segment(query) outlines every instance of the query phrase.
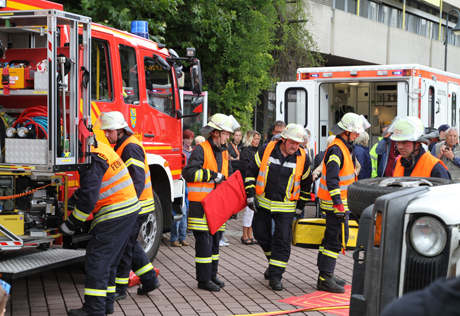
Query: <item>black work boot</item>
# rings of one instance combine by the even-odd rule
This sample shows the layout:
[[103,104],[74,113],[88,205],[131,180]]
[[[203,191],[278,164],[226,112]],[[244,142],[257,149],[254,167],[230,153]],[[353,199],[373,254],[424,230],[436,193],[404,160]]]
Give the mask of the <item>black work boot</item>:
[[114,295],[114,301],[123,300],[127,298],[126,292],[122,293],[116,292]]
[[158,280],[159,279],[154,278],[143,283],[142,284],[137,290],[137,294],[140,295],[146,295],[150,292],[160,287],[161,285]]
[[87,312],[82,309],[84,308],[79,308],[81,309],[73,309],[69,310],[68,315],[69,316],[89,316],[91,315],[87,313]]
[[213,282],[211,281],[198,281],[198,288],[201,289],[209,291],[220,291],[221,289],[221,287]]
[[333,279],[337,285],[341,286],[345,286],[346,285],[346,281],[338,278],[334,273],[333,275]]
[[267,281],[269,278],[269,269],[268,267],[264,273],[264,277]]
[[278,278],[272,278],[269,280],[269,284],[273,291],[279,291],[283,290],[283,286],[280,279]]
[[217,275],[216,277],[212,277],[211,280],[211,281],[216,284],[220,287],[222,288],[225,287],[225,283],[219,279],[218,279]]
[[109,308],[106,307],[106,315],[109,315],[114,313],[114,308],[113,307]]
[[345,291],[344,287],[341,286],[336,283],[333,278],[333,274],[331,273],[320,272],[317,283],[317,289],[320,291],[325,291],[335,293],[344,293]]

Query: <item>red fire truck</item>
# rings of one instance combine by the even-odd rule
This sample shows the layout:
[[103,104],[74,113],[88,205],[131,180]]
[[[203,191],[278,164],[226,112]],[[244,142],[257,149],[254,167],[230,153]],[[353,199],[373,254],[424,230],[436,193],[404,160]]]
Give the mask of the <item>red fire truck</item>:
[[[60,236],[55,232],[59,222],[69,214],[68,199],[79,186],[78,171],[91,168],[90,145],[96,141],[107,142],[103,133],[92,125],[101,112],[117,110],[123,113],[128,124],[145,148],[152,178],[156,210],[143,225],[139,239],[150,259],[154,259],[159,247],[163,231],[171,227],[171,221],[180,219],[184,205],[185,183],[180,174],[184,163],[182,151],[182,117],[199,115],[202,109],[200,62],[195,57],[195,49],[187,49],[187,57],[180,58],[175,52],[145,38],[149,35],[141,32],[141,36],[93,23],[90,18],[63,11],[63,5],[41,0],[8,0],[0,12],[0,66],[2,74],[0,89],[0,145],[1,149],[0,170],[0,249],[3,253],[0,259],[0,274],[7,279],[80,260],[84,257],[84,246],[89,237],[90,222],[79,233],[72,236]],[[188,115],[183,114],[178,79],[182,74],[182,59],[190,63],[191,87],[196,96],[189,97]],[[10,254],[7,250],[19,250],[25,248],[48,249],[5,261]],[[26,268],[21,268],[20,260],[27,262]]]

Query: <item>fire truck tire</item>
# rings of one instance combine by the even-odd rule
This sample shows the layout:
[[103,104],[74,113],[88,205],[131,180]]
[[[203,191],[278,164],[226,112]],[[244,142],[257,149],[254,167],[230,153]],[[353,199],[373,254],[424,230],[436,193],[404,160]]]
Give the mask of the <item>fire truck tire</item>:
[[348,195],[347,197],[349,210],[357,217],[359,218],[364,210],[369,206],[373,204],[378,197],[387,194],[400,190],[421,186],[436,186],[456,183],[455,181],[439,178],[407,177],[383,178],[362,179],[353,183],[348,187]]
[[149,215],[147,219],[143,224],[141,228],[138,236],[138,240],[142,247],[146,253],[150,261],[153,262],[158,252],[160,245],[162,237],[163,227],[163,215],[161,203],[157,193],[153,190],[154,196],[155,211]]

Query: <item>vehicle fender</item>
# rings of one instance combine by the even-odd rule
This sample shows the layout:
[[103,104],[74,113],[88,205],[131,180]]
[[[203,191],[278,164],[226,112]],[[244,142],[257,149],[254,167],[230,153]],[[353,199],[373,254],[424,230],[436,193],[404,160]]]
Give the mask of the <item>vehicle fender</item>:
[[[149,166],[155,165],[161,167],[165,172],[167,176],[168,180],[168,184],[170,187],[171,197],[170,195],[171,201],[174,201],[174,193],[173,180],[170,168],[169,169],[169,166],[164,167],[167,162],[163,157],[159,155],[151,154],[147,153],[147,161]],[[153,180],[153,175],[151,175],[151,176]]]

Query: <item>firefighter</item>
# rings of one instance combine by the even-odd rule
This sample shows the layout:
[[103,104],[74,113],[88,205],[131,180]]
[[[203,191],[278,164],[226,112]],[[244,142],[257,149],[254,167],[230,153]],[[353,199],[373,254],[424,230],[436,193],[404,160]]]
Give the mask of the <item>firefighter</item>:
[[326,214],[326,228],[322,242],[320,246],[317,261],[319,272],[317,283],[318,290],[336,293],[345,293],[344,289],[345,281],[337,278],[334,274],[337,258],[342,246],[342,234],[345,233],[344,244],[346,245],[348,238],[348,220],[347,187],[357,180],[356,171],[353,141],[370,125],[362,115],[358,115],[354,113],[346,113],[337,124],[332,127],[331,132],[337,136],[326,150],[323,161],[323,170],[318,191],[318,197],[320,200],[320,208],[322,212]]
[[[292,223],[295,215],[301,213],[306,203],[310,198],[312,179],[310,167],[310,159],[304,150],[298,146],[303,142],[305,130],[301,124],[289,124],[281,134],[280,139],[271,141],[260,148],[246,170],[245,182],[248,207],[254,210],[253,226],[253,234],[264,252],[269,263],[269,267],[264,274],[265,279],[269,279],[269,285],[273,290],[278,291],[284,289],[281,280],[290,256],[292,236]],[[272,236],[272,218],[275,223],[275,229]]]
[[389,132],[393,133],[390,137],[392,141],[396,141],[398,150],[401,156],[396,161],[393,177],[407,176],[416,177],[435,177],[452,179],[448,169],[443,162],[432,155],[422,147],[422,142],[427,140],[423,136],[425,130],[422,121],[417,117],[397,117],[389,127]]
[[188,229],[193,231],[195,239],[195,256],[196,278],[198,282],[198,288],[209,291],[218,291],[226,285],[217,276],[219,257],[219,243],[222,233],[225,229],[225,223],[213,236],[209,232],[206,217],[201,202],[215,187],[232,174],[231,164],[229,164],[228,152],[226,143],[232,132],[240,126],[233,117],[218,113],[212,116],[207,125],[199,131],[204,135],[210,135],[206,141],[196,146],[193,151],[183,171],[183,175],[188,185],[189,210],[188,219]]
[[83,225],[90,214],[94,216],[91,225],[91,236],[86,249],[85,267],[86,271],[85,290],[85,301],[82,308],[69,310],[68,316],[82,316],[91,315],[100,316],[113,313],[113,307],[106,306],[106,297],[109,288],[115,288],[115,277],[116,269],[124,251],[126,244],[141,208],[132,180],[124,163],[111,147],[102,143],[91,146],[91,154],[94,162],[91,170],[80,170],[80,186],[75,209],[58,229],[61,234],[73,235]]
[[129,281],[129,275],[131,268],[140,279],[142,285],[137,290],[137,294],[144,295],[160,287],[160,285],[153,266],[142,247],[137,239],[141,226],[155,210],[154,201],[149,167],[145,150],[143,146],[135,136],[125,120],[123,114],[117,111],[110,112],[102,112],[96,124],[100,129],[104,131],[106,137],[110,144],[115,144],[114,149],[124,162],[133,181],[134,186],[141,205],[142,209],[139,213],[138,217],[126,246],[126,250],[117,269],[116,277],[115,281],[116,285],[116,290],[114,294],[108,294],[108,304],[113,304],[113,300],[121,300],[126,299],[126,291]]

